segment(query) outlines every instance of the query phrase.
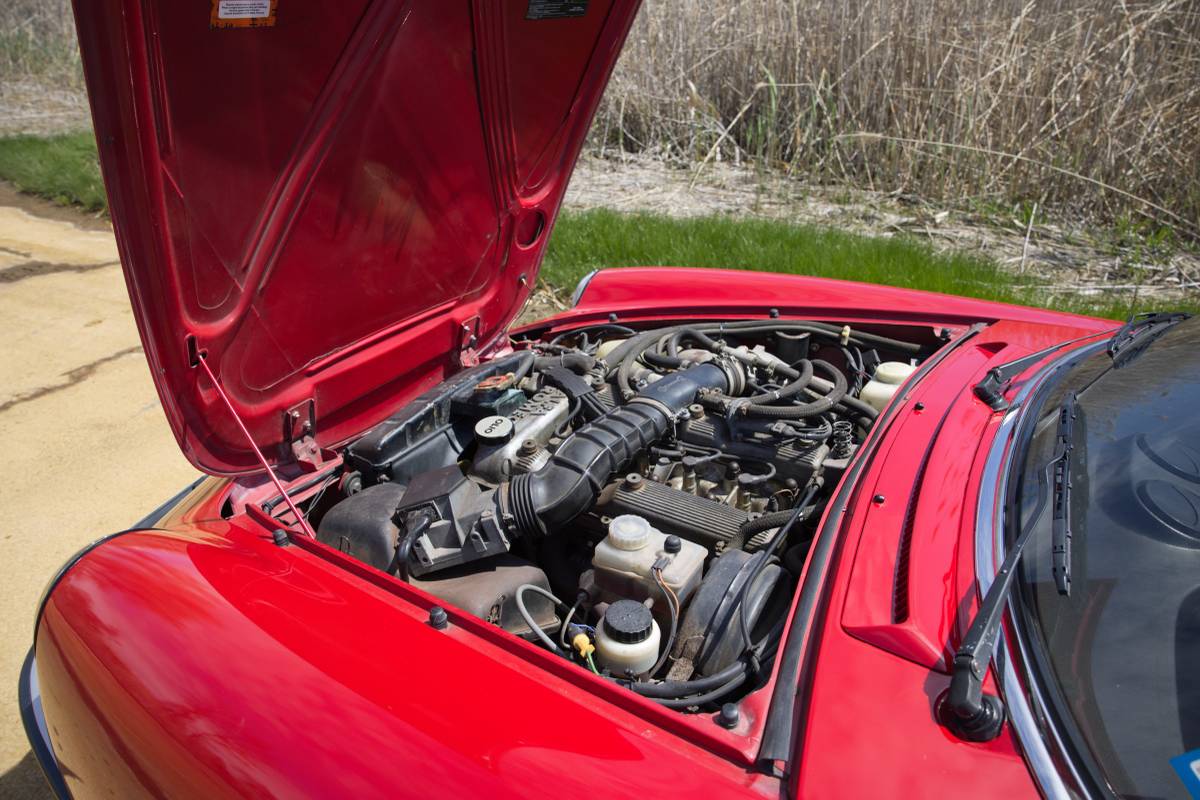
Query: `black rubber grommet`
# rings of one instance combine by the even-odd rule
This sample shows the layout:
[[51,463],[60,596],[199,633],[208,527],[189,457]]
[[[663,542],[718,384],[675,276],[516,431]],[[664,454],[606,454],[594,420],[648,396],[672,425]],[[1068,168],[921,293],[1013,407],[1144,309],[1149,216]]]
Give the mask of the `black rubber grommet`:
[[954,711],[947,699],[948,693],[943,693],[938,699],[935,711],[943,725],[959,738],[970,742],[986,742],[997,738],[1002,731],[1006,718],[1006,714],[1003,702],[997,696],[985,694],[981,696],[979,707],[975,713],[968,716],[961,716]]
[[429,611],[429,625],[435,629],[442,630],[448,626],[448,615],[444,608],[440,606],[433,606]]

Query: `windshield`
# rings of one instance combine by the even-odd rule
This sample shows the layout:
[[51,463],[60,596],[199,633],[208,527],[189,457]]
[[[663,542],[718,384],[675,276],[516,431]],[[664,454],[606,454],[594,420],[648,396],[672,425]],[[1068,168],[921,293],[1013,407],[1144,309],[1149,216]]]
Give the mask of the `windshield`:
[[[1048,392],[1034,411],[1040,416],[1024,459],[1017,465],[1012,536],[1028,525],[1036,526],[1022,560],[1020,580],[1024,629],[1031,643],[1032,666],[1087,774],[1119,795],[1134,797],[1187,797],[1183,773],[1193,771],[1186,754],[1200,749],[1200,324],[1194,320],[1174,326],[1140,356],[1115,370],[1103,351],[1082,360]],[[1070,595],[1061,595],[1053,573],[1054,526],[1051,512],[1037,513],[1040,497],[1055,491],[1045,468],[1055,457],[1059,412],[1073,391],[1077,397],[1070,455],[1070,488],[1067,515],[1072,536],[1069,557]]]

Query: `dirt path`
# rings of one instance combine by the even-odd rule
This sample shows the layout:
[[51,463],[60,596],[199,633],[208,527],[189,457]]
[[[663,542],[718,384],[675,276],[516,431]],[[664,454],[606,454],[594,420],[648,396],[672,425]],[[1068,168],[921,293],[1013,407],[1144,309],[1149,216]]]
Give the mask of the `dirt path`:
[[164,418],[138,341],[110,227],[102,222],[7,192],[0,191],[0,439],[6,447],[0,473],[0,557],[6,579],[0,583],[0,798],[51,798],[25,740],[15,697],[20,665],[32,642],[34,616],[43,586],[65,560],[95,537],[127,526],[192,480],[196,473],[180,454]]

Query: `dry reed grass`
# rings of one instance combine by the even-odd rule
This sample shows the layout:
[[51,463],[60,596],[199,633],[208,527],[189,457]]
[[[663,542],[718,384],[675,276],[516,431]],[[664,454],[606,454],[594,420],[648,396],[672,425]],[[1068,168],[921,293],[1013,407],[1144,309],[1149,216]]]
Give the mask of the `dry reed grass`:
[[0,135],[24,133],[45,134],[85,128],[88,124],[88,110],[75,35],[74,22],[70,0],[0,0]]
[[[593,129],[590,149],[601,154],[634,151],[682,161],[702,170],[714,160],[750,163],[822,183],[841,183],[979,208],[1023,206],[1121,220],[1141,216],[1193,237],[1200,236],[1200,2],[1196,0],[675,0],[646,0]],[[0,102],[7,118],[0,130],[46,132],[87,123],[70,0],[0,0]]]
[[70,0],[3,0],[0,4],[0,81],[18,81],[36,79],[59,84],[63,88],[82,88],[78,49],[76,43],[74,20]]
[[906,0],[649,0],[642,9],[592,132],[593,149],[649,152],[693,163],[723,159],[777,167],[818,182],[840,182],[945,201],[1050,207],[1114,218],[1138,214],[1193,236],[1200,232],[1200,3],[1192,0]]

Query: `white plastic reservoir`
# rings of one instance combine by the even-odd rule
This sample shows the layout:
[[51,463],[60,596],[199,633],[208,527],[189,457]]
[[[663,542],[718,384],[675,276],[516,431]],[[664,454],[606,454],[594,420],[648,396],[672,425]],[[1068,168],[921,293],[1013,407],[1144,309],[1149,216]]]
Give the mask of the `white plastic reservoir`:
[[874,375],[861,390],[858,398],[880,411],[888,404],[903,382],[916,370],[915,366],[901,362],[882,362],[876,367]]
[[598,661],[617,675],[623,675],[627,672],[637,675],[648,671],[658,659],[662,633],[647,606],[632,600],[622,599],[609,606],[596,630],[596,648]]
[[[653,566],[661,558],[667,560],[661,572],[664,583],[677,595],[682,606],[699,583],[707,550],[702,545],[675,537],[669,537],[656,529],[645,518],[635,515],[620,515],[611,520],[607,537],[596,546],[592,561],[596,586],[613,597],[640,599],[654,598],[657,607],[665,607],[665,599],[651,572]],[[676,544],[678,552],[670,552]]]

